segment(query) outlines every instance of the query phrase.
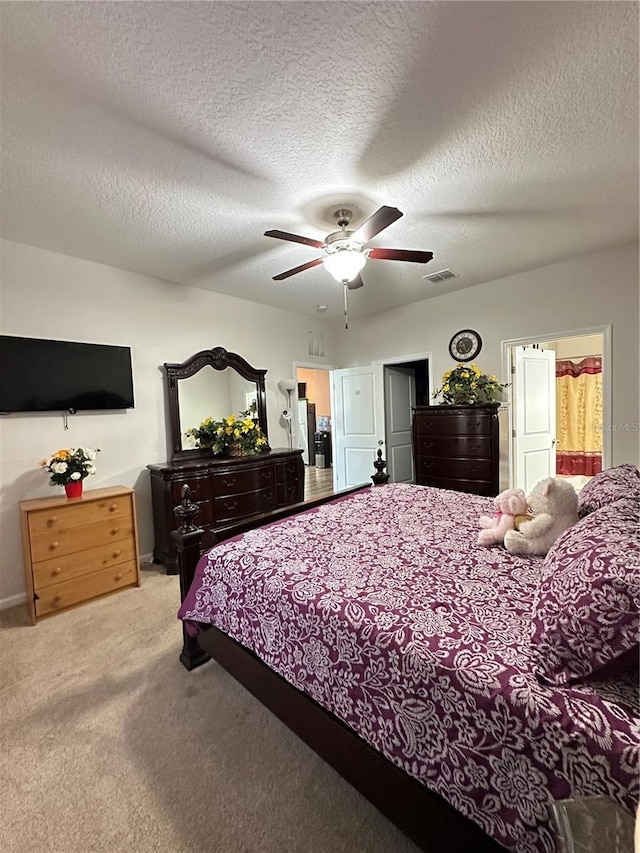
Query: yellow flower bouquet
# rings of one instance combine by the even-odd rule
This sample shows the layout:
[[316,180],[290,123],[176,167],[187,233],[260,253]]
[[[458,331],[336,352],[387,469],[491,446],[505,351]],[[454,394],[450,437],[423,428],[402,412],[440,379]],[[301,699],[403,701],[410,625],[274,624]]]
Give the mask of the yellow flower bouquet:
[[195,440],[197,447],[210,447],[215,455],[226,453],[233,455],[253,455],[268,449],[268,442],[258,423],[252,416],[252,410],[247,410],[236,414],[232,414],[221,420],[215,420],[209,417],[202,421],[198,427],[188,429],[185,434]]
[[464,404],[493,402],[500,399],[501,392],[508,385],[500,383],[495,375],[489,375],[482,373],[475,363],[458,365],[445,373],[442,378],[441,387],[432,394],[434,398],[441,396],[444,404]]

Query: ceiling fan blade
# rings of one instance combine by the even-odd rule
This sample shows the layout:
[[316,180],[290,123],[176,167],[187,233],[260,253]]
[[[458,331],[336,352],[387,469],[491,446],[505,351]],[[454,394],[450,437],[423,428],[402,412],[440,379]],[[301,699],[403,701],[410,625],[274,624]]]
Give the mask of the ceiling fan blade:
[[347,283],[347,288],[350,290],[358,289],[364,285],[364,283],[359,273],[356,277]]
[[354,242],[361,243],[366,243],[398,219],[403,216],[402,212],[396,208],[386,206],[382,206],[354,232],[350,239]]
[[280,281],[296,274],[323,263],[324,258],[318,258],[304,264],[286,271],[278,275],[273,277],[273,280]]
[[265,236],[273,237],[279,239],[306,244],[318,248],[325,248],[326,244],[325,242],[303,236],[290,233],[279,230],[271,230],[264,232]]
[[428,263],[433,257],[433,253],[429,251],[419,251],[395,249],[373,248],[368,253],[368,257],[372,259],[397,260],[402,261],[420,263]]

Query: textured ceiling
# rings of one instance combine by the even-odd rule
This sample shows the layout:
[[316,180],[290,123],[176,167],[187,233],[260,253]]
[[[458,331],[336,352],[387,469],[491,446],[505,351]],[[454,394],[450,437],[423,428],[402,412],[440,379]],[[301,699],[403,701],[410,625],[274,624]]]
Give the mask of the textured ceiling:
[[[322,239],[335,228],[330,215],[338,207],[352,205],[363,219],[384,203],[401,209],[406,215],[373,240],[374,245],[434,251],[428,266],[369,260],[362,275],[366,286],[350,294],[351,316],[373,313],[634,239],[638,236],[638,5],[625,2],[236,2],[1,2],[2,165],[1,234],[5,238],[178,282],[313,315],[319,302],[330,306],[326,316],[340,318],[342,289],[321,266],[279,283],[270,277],[319,256],[317,249],[262,237],[265,229],[278,228]],[[444,284],[430,284],[421,277],[449,266],[461,276]]]

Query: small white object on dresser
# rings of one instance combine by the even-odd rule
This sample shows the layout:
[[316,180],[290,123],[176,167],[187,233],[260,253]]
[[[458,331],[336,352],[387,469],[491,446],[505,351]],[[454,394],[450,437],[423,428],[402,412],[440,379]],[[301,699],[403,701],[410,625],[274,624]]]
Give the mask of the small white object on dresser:
[[49,616],[101,596],[133,585],[140,586],[140,573],[134,491],[124,485],[86,491],[80,498],[57,497],[28,500],[19,503],[21,522],[28,612],[33,626],[42,617]]

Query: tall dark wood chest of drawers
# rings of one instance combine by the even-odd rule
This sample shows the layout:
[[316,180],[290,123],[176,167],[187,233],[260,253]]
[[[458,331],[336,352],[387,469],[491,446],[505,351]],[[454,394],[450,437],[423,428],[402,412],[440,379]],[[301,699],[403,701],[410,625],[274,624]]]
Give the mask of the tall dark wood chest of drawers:
[[300,502],[304,499],[304,469],[301,450],[275,449],[254,456],[238,457],[210,457],[147,465],[150,471],[155,541],[153,555],[154,561],[166,565],[168,574],[178,573],[176,545],[169,534],[179,526],[173,510],[181,502],[181,489],[186,484],[192,489],[192,498],[201,508],[195,523],[205,531],[201,542],[205,550],[213,545],[215,532],[228,531],[241,521],[252,516]]
[[498,413],[499,403],[467,406],[459,405],[425,406],[414,408],[412,431],[416,484],[456,490],[488,496],[496,496],[499,491],[499,434]]

